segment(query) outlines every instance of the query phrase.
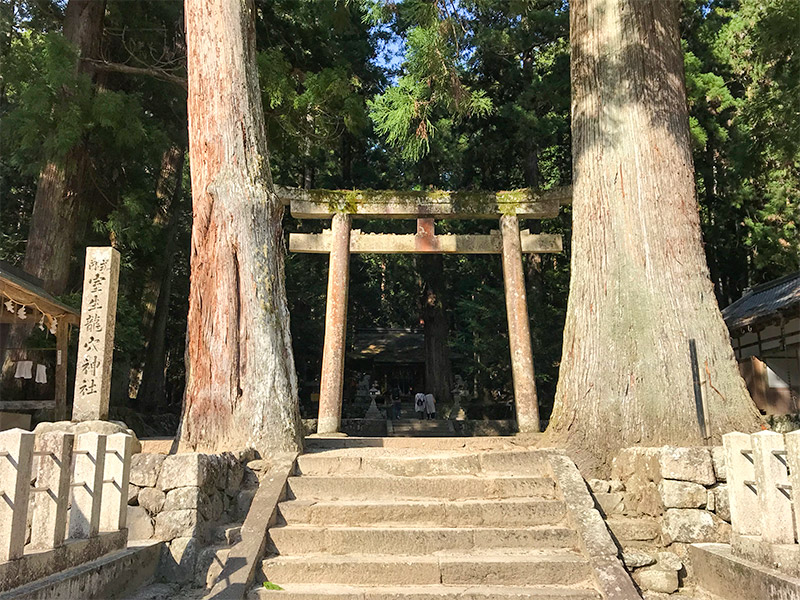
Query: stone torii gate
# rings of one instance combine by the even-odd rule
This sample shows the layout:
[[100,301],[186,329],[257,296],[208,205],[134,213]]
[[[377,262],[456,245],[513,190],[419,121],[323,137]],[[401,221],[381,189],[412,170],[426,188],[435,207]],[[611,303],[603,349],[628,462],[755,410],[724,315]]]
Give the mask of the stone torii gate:
[[[502,260],[517,421],[519,432],[539,432],[540,428],[522,258],[522,253],[553,253],[562,251],[561,235],[535,234],[519,229],[519,218],[536,219],[552,218],[558,215],[559,206],[571,203],[571,188],[540,191],[526,189],[507,192],[489,192],[304,190],[293,188],[277,188],[277,194],[295,218],[332,219],[331,228],[319,234],[290,233],[289,250],[295,253],[330,253],[317,434],[336,434],[340,428],[344,374],[346,319],[349,284],[349,258],[351,253],[480,254],[501,254]],[[435,235],[434,219],[499,219],[499,230],[486,235]],[[417,234],[366,234],[352,228],[353,218],[417,219]]]

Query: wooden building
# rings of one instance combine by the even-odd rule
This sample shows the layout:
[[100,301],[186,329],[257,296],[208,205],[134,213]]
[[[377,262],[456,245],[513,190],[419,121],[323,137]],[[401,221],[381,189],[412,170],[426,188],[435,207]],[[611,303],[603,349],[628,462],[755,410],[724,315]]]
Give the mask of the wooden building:
[[766,414],[800,414],[800,271],[752,288],[741,298],[722,311],[730,333],[734,350],[740,366],[740,370],[754,401],[760,410]]
[[79,311],[59,301],[46,292],[36,278],[5,263],[0,263],[0,355],[3,366],[0,381],[0,429],[30,424],[30,414],[59,420],[67,418],[67,352],[71,326],[79,325]]

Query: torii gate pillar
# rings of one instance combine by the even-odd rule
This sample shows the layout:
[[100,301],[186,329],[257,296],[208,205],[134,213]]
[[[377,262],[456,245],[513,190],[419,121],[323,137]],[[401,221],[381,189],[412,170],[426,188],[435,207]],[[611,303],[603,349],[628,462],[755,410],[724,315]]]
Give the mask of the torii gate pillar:
[[324,343],[320,386],[319,409],[317,434],[329,434],[338,432],[341,420],[347,310],[348,302],[351,214],[337,213],[332,216],[332,244],[330,253],[326,308]]
[[514,392],[518,429],[520,433],[540,432],[540,428],[537,395],[536,390],[524,275],[522,265],[521,244],[518,217],[513,214],[500,216],[500,227],[502,239],[502,260],[504,279]]

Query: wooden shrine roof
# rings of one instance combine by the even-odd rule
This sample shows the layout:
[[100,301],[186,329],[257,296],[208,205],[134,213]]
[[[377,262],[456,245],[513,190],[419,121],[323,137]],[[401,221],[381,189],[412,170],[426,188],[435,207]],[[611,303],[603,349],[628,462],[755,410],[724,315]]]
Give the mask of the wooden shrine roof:
[[8,297],[14,302],[28,306],[35,306],[43,312],[51,315],[72,324],[78,324],[80,319],[80,311],[61,302],[13,268],[5,264],[0,264],[0,293]]
[[741,298],[724,309],[722,313],[728,327],[732,332],[751,327],[762,328],[764,324],[781,318],[792,319],[800,317],[800,270],[778,279],[770,281],[752,288]]

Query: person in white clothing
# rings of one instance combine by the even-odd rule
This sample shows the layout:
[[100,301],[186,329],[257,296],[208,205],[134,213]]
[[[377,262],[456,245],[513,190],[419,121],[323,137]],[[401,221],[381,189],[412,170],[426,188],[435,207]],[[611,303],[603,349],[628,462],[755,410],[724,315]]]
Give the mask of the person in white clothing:
[[425,394],[425,408],[427,415],[427,419],[436,419],[435,399],[434,395],[431,393]]
[[417,417],[421,420],[423,419],[426,411],[426,397],[422,392],[418,392],[415,396],[414,409],[417,414]]

